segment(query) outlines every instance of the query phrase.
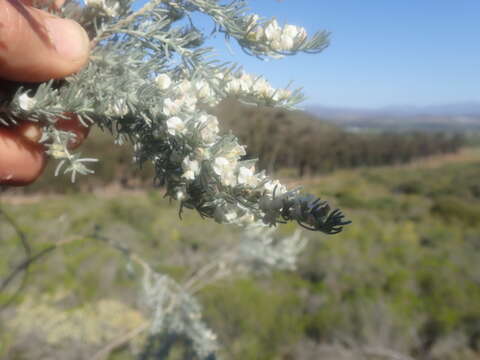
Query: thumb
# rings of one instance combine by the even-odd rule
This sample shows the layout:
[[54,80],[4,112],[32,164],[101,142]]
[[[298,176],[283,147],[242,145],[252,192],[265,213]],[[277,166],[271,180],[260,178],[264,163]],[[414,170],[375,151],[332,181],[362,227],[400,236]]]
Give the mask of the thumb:
[[58,18],[44,11],[28,6],[17,0],[0,0],[0,77],[8,80],[30,82],[37,82],[55,78],[61,78],[78,71],[85,65],[88,59],[89,45],[88,37],[84,29],[78,24],[72,20]]

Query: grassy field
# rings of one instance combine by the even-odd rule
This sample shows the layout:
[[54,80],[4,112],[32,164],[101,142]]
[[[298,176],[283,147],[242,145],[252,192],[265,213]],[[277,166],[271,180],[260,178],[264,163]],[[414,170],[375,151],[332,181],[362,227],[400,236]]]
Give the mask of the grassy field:
[[[302,180],[308,190],[342,208],[353,222],[343,233],[331,237],[306,232],[310,242],[297,271],[275,273],[270,276],[235,277],[210,286],[199,294],[207,321],[220,337],[225,359],[304,359],[386,359],[471,360],[480,358],[480,149],[471,147],[455,155],[426,159],[404,166],[342,170],[326,176]],[[121,191],[112,190],[54,195],[11,196],[7,193],[1,194],[0,208],[14,218],[28,238],[34,251],[39,251],[58,241],[70,241],[32,266],[27,284],[11,305],[0,310],[0,359],[90,359],[98,349],[145,321],[145,311],[137,300],[139,274],[129,272],[126,261],[118,252],[89,236],[96,227],[103,235],[129,247],[150,261],[155,268],[180,279],[190,270],[206,262],[214,250],[233,243],[240,235],[240,230],[201,219],[195,212],[186,212],[182,221],[178,219],[177,206],[163,199],[161,191]],[[15,230],[0,216],[0,282],[22,255],[22,248]],[[110,359],[127,359],[142,346],[140,338],[110,355]],[[0,294],[0,305],[8,301],[18,285],[17,281]],[[292,233],[294,226],[280,226],[281,234]]]

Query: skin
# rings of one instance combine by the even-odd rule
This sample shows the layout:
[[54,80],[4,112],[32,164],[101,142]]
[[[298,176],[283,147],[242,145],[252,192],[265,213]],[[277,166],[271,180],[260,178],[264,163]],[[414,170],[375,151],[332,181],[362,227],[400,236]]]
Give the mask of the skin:
[[[89,40],[87,34],[81,26],[73,21],[56,17],[44,11],[37,9],[32,5],[51,2],[47,0],[0,0],[0,95],[7,92],[8,81],[35,82],[40,82],[52,79],[59,79],[78,71],[87,63],[89,54]],[[41,174],[46,164],[45,148],[37,142],[41,136],[41,127],[35,123],[20,119],[18,126],[0,126],[0,185],[8,185],[19,186],[26,185],[36,180]],[[74,114],[65,114],[69,120],[59,120],[56,125],[59,129],[73,131],[76,135],[76,141],[70,145],[72,149],[80,145],[88,134],[88,129],[79,123]],[[57,9],[63,4],[63,0],[57,0],[50,5]]]

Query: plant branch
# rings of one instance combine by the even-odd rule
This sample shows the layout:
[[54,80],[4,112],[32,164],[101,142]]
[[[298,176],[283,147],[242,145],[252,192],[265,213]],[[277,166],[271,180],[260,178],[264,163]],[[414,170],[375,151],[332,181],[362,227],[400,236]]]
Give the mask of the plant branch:
[[150,321],[146,321],[136,328],[118,337],[108,344],[94,355],[91,359],[94,360],[106,360],[111,353],[112,352],[130,341],[147,329],[150,325]]
[[90,44],[90,48],[93,49],[100,41],[104,40],[110,36],[114,33],[126,27],[134,21],[138,17],[143,15],[148,12],[152,10],[164,0],[153,0],[148,2],[139,10],[131,14],[125,18],[119,21],[115,24],[109,28],[100,31],[95,38],[91,40]]
[[25,287],[28,279],[29,269],[32,264],[47,256],[48,255],[57,248],[64,245],[72,242],[79,237],[75,237],[67,238],[45,248],[34,254],[32,250],[26,234],[14,220],[4,210],[0,208],[0,213],[11,227],[13,228],[20,240],[25,253],[24,259],[12,269],[8,275],[4,279],[0,281],[0,293],[6,290],[9,285],[19,276],[24,273],[24,275],[20,284],[13,294],[10,296],[6,302],[0,305],[0,311],[8,307]]

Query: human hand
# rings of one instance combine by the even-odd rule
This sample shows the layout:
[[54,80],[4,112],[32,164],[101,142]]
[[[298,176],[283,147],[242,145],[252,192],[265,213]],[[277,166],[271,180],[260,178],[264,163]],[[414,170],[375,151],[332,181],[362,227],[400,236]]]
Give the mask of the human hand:
[[[83,28],[72,20],[58,18],[44,11],[32,7],[32,0],[0,0],[0,92],[5,92],[6,88],[2,83],[2,79],[10,81],[31,82],[40,82],[52,79],[59,79],[78,71],[87,63],[89,52],[89,39]],[[0,124],[0,185],[26,185],[37,179],[44,169],[46,162],[43,145],[37,143],[41,136],[41,128],[38,124],[20,119],[20,125],[6,127]],[[88,129],[81,125],[73,114],[69,120],[59,120],[55,126],[60,129],[74,132],[77,136],[76,141],[72,148],[78,146],[88,133]],[[52,6],[57,8],[63,4],[63,0],[56,0]],[[45,3],[49,0],[36,0]]]

